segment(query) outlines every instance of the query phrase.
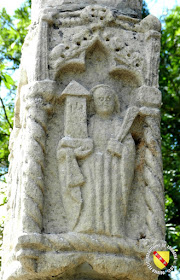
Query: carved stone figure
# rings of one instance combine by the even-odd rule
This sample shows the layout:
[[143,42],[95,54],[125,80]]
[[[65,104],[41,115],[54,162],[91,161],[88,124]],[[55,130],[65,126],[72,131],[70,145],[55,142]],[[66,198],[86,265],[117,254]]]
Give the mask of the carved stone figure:
[[[32,22],[23,47],[20,71],[20,79],[17,93],[14,126],[11,136],[10,145],[7,218],[3,239],[2,280],[48,280],[52,279],[87,280],[113,279],[122,280],[156,280],[158,275],[150,271],[146,263],[146,254],[152,245],[161,244],[166,245],[164,238],[164,201],[161,152],[160,119],[161,94],[158,88],[158,72],[161,29],[159,21],[151,14],[141,21],[142,0],[120,0],[116,1],[102,0],[69,1],[63,0],[32,0]],[[150,263],[153,267],[153,255]]]
[[[126,214],[129,194],[134,175],[135,159],[135,146],[134,141],[129,131],[134,120],[138,113],[137,107],[129,108],[123,124],[123,118],[120,118],[120,106],[118,97],[112,88],[107,85],[96,85],[92,90],[95,111],[95,115],[90,118],[88,129],[90,139],[93,144],[93,149],[89,147],[83,147],[81,141],[76,145],[77,141],[77,137],[73,138],[66,134],[69,138],[65,138],[61,140],[58,148],[58,158],[60,153],[59,173],[64,194],[64,205],[67,213],[70,226],[69,230],[78,232],[103,234],[123,237],[124,235]],[[80,107],[81,104],[80,97],[79,100],[73,100],[75,104],[77,101]],[[66,154],[66,162],[62,163],[64,154]],[[85,120],[76,120],[78,125]],[[71,176],[71,184],[66,183],[70,181],[69,176]],[[66,143],[66,147],[62,148]],[[72,181],[72,173],[74,177]],[[75,205],[73,210],[72,205]]]

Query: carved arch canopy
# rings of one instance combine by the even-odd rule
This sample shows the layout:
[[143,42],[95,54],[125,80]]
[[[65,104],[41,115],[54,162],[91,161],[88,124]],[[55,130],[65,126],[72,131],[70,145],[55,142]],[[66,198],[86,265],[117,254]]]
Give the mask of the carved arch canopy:
[[[84,35],[82,41],[81,39],[77,40],[77,46],[79,46],[76,51],[72,51],[71,47],[65,46],[64,45],[64,49],[69,51],[68,52],[72,54],[66,57],[65,58],[66,50],[64,55],[62,52],[62,44],[57,45],[50,54],[51,60],[50,64],[54,70],[54,76],[56,81],[63,71],[82,72],[86,71],[87,66],[86,61],[88,54],[93,54],[93,52],[97,52],[104,54],[104,59],[107,60],[108,70],[108,74],[112,76],[129,81],[132,85],[133,82],[138,86],[142,85],[143,81],[142,69],[143,67],[143,59],[138,52],[133,52],[125,46],[120,46],[120,44],[116,44],[116,49],[112,48],[112,46],[108,43],[110,40],[108,36],[101,37],[96,35],[92,40],[90,37],[89,42],[86,42],[85,46],[81,48],[81,42],[83,46],[83,40],[87,41],[86,35]],[[104,69],[101,70],[104,71]]]
[[[62,71],[80,71],[82,72],[86,70],[86,57],[96,49],[104,53],[105,58],[108,62],[108,74],[115,77],[119,76],[125,78],[129,77],[131,83],[133,79],[137,87],[149,83],[153,83],[157,86],[157,81],[153,81],[154,76],[157,72],[159,60],[158,59],[160,30],[159,23],[155,21],[154,17],[150,16],[141,21],[137,19],[117,14],[108,8],[97,5],[89,5],[81,11],[69,12],[62,13],[60,18],[58,14],[53,14],[51,23],[49,26],[49,44],[48,42],[49,55],[48,62],[49,74],[52,79],[56,79]],[[154,54],[154,62],[150,67],[149,62]],[[149,53],[149,48],[154,44],[153,50]],[[45,15],[42,20],[48,20]],[[146,81],[152,76],[152,81]]]

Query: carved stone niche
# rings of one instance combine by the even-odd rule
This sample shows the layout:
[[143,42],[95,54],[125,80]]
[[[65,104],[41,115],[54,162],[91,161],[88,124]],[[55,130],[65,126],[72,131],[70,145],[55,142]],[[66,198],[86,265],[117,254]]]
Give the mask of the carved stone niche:
[[[9,199],[3,246],[4,250],[2,273],[2,280],[29,279],[73,279],[82,280],[107,279],[134,280],[157,279],[157,275],[151,272],[146,264],[146,255],[150,247],[164,241],[164,205],[160,132],[159,128],[160,116],[161,94],[158,89],[158,72],[160,41],[160,22],[153,16],[149,16],[142,20],[125,15],[122,10],[112,9],[111,5],[116,2],[122,5],[123,1],[113,1],[108,5],[102,1],[79,8],[68,9],[51,7],[36,1],[33,2],[46,9],[39,11],[38,22],[33,21],[23,47],[20,79],[16,103],[15,123],[10,142]],[[139,1],[126,1],[130,6],[122,6],[129,9],[140,8]]]

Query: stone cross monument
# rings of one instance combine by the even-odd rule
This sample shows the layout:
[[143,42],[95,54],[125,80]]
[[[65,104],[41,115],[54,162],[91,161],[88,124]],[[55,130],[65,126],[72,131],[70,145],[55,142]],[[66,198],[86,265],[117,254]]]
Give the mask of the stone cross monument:
[[158,278],[146,265],[146,255],[149,248],[156,243],[164,241],[164,206],[160,128],[160,118],[161,94],[158,88],[158,73],[160,42],[160,23],[152,14],[141,20],[142,0],[32,0],[32,22],[23,47],[18,91],[16,101],[14,127],[10,140],[9,197],[3,247],[2,280],[48,280],[52,279],[77,280],[109,280],[113,279],[126,280],[154,280]]

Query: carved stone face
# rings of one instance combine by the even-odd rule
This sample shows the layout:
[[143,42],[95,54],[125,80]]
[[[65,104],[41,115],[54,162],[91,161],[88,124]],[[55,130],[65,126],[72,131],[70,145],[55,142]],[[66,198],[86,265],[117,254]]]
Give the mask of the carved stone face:
[[94,99],[95,107],[97,114],[99,114],[101,116],[109,116],[113,113],[115,105],[115,97],[114,92],[109,89],[109,88],[100,87],[96,89],[93,95]]

